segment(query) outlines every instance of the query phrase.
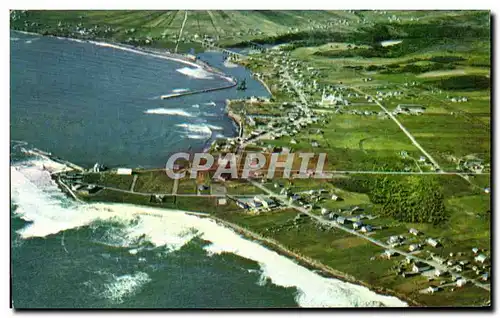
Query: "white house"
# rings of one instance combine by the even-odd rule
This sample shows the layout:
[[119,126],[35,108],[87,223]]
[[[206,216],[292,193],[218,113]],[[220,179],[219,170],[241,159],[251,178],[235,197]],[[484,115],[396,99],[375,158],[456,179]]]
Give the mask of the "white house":
[[467,284],[467,280],[463,278],[460,278],[462,279],[458,279],[456,282],[456,286],[458,287],[461,287]]
[[393,256],[396,255],[396,252],[392,250],[385,250],[383,254],[383,255],[389,259]]
[[118,168],[116,172],[117,175],[131,175],[132,173],[132,169],[128,168]]
[[409,233],[415,235],[416,237],[419,233],[419,231],[413,228],[411,228],[410,230],[409,228]]
[[440,243],[436,240],[432,238],[428,238],[426,241],[427,244],[433,247],[437,247],[439,244]]
[[421,246],[418,244],[413,244],[409,245],[409,248],[408,248],[410,252],[416,251],[419,250]]
[[487,258],[484,254],[480,254],[474,258],[475,261],[480,263],[484,263],[487,259]]
[[445,270],[436,269],[434,274],[436,275],[434,276],[439,276],[437,277],[445,275],[448,272]]
[[425,271],[431,269],[431,267],[424,263],[417,263],[413,265],[412,270],[415,273],[420,273]]
[[371,226],[370,225],[366,225],[361,227],[361,231],[366,233],[367,232],[371,232],[373,230]]
[[430,286],[426,289],[427,293],[432,294],[438,291],[439,291],[439,287],[431,286]]

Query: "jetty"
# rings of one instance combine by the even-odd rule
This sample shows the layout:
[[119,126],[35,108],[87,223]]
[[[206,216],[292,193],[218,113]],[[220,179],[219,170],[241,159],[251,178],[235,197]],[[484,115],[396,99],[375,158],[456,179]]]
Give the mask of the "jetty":
[[221,90],[228,89],[236,86],[238,82],[234,79],[229,79],[230,84],[223,86],[210,88],[184,92],[161,95],[161,99],[169,99],[184,96],[198,94],[204,93]]

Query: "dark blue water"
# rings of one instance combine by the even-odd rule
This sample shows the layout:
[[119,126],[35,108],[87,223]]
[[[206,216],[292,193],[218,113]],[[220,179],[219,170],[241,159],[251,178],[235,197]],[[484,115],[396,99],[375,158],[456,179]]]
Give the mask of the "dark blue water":
[[[20,140],[78,164],[89,165],[96,161],[110,165],[147,166],[163,166],[169,153],[188,149],[201,150],[217,136],[233,136],[236,132],[234,124],[224,113],[225,99],[267,93],[258,82],[249,80],[247,92],[231,90],[160,101],[159,96],[180,88],[197,89],[226,85],[221,78],[199,79],[181,74],[176,70],[187,66],[176,62],[100,46],[61,39],[20,34],[12,32],[11,39],[11,140]],[[13,147],[10,163],[36,187],[35,206],[24,206],[22,198],[34,195],[25,182],[14,183],[11,210],[12,234],[12,297],[15,308],[148,308],[281,307],[297,306],[295,300],[296,288],[287,289],[273,285],[261,286],[257,284],[261,275],[257,263],[229,254],[208,256],[203,248],[210,242],[194,239],[177,251],[165,253],[167,246],[155,246],[145,241],[114,244],[110,237],[120,237],[124,224],[108,221],[96,221],[87,226],[66,229],[54,234],[22,238],[18,232],[46,218],[50,220],[47,226],[59,226],[57,219],[75,222],[70,216],[77,207],[49,184],[46,173],[30,164],[31,160]],[[213,66],[217,66],[238,78],[249,77],[249,73],[241,67],[224,69],[220,53],[199,54]],[[156,109],[177,110],[169,115],[144,113]],[[130,247],[143,247],[137,255],[129,253]]]
[[188,89],[193,90],[226,85],[227,81],[215,76],[209,79],[200,79],[184,75],[176,70],[191,66],[151,56],[147,56],[112,48],[48,37],[40,37],[11,32],[11,139],[25,141],[75,163],[88,166],[98,161],[110,166],[133,166],[156,167],[163,166],[171,153],[179,151],[202,151],[214,138],[236,136],[236,125],[225,115],[225,100],[253,95],[264,96],[268,95],[264,87],[250,78],[250,73],[242,67],[226,68],[222,65],[222,55],[218,53],[199,53],[202,59],[239,79],[247,78],[248,88],[245,92],[232,89],[162,101],[160,95],[168,94],[177,89]]

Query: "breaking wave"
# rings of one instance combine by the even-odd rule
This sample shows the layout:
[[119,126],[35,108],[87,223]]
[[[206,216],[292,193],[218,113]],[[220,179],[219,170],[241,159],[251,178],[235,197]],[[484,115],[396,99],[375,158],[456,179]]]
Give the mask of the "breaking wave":
[[[335,279],[325,278],[254,242],[245,239],[230,229],[222,226],[208,218],[203,218],[180,211],[159,209],[122,204],[108,204],[102,203],[84,204],[71,201],[59,191],[56,185],[50,178],[50,173],[42,167],[50,167],[55,163],[43,158],[12,164],[11,169],[11,188],[12,200],[18,207],[14,213],[31,222],[18,232],[23,238],[42,237],[69,229],[90,225],[101,220],[117,220],[126,224],[124,245],[128,247],[130,243],[142,237],[156,246],[166,246],[170,250],[176,250],[181,248],[194,238],[198,237],[211,243],[204,247],[208,255],[215,255],[223,253],[232,253],[256,262],[260,265],[262,276],[258,283],[263,284],[266,280],[283,287],[293,287],[297,288],[296,301],[301,307],[318,307],[389,306],[407,306],[406,303],[394,297],[379,295],[366,288]],[[147,274],[140,272],[115,277],[106,285],[103,296],[120,303],[126,296],[136,292],[151,280]]]
[[176,127],[184,128],[185,136],[190,139],[196,139],[205,140],[211,138],[212,134],[212,129],[211,127],[215,128],[219,128],[220,127],[203,124],[192,124],[184,123],[182,124],[177,124]]
[[201,68],[193,68],[185,67],[183,68],[177,69],[177,72],[181,73],[187,76],[198,79],[211,79],[213,78],[212,74]]
[[161,108],[157,108],[155,109],[149,109],[144,112],[146,114],[150,114],[169,115],[178,116],[189,117],[193,117],[193,115],[181,109],[175,109]]

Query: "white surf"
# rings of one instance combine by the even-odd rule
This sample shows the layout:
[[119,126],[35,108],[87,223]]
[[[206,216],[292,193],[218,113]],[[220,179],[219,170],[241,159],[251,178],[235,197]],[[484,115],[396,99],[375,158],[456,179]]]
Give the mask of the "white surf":
[[[118,220],[130,225],[125,229],[127,241],[133,242],[142,235],[155,246],[167,246],[169,251],[179,249],[197,236],[204,240],[211,242],[205,249],[210,256],[225,253],[232,253],[260,264],[262,276],[259,283],[265,282],[264,277],[276,285],[286,287],[293,287],[297,289],[296,302],[303,307],[407,306],[406,303],[394,297],[380,295],[366,288],[334,279],[324,278],[289,259],[254,242],[243,238],[232,230],[224,227],[209,218],[202,218],[179,211],[159,209],[122,204],[107,204],[103,203],[87,204],[76,203],[65,197],[50,178],[50,173],[42,168],[53,164],[50,160],[39,159],[15,164],[11,167],[11,186],[12,200],[17,206],[15,213],[32,222],[18,232],[23,238],[42,237],[69,229],[89,225],[98,220]],[[108,284],[104,293],[111,299],[120,302],[127,294],[132,293],[150,280],[147,274],[139,272],[117,277]]]

